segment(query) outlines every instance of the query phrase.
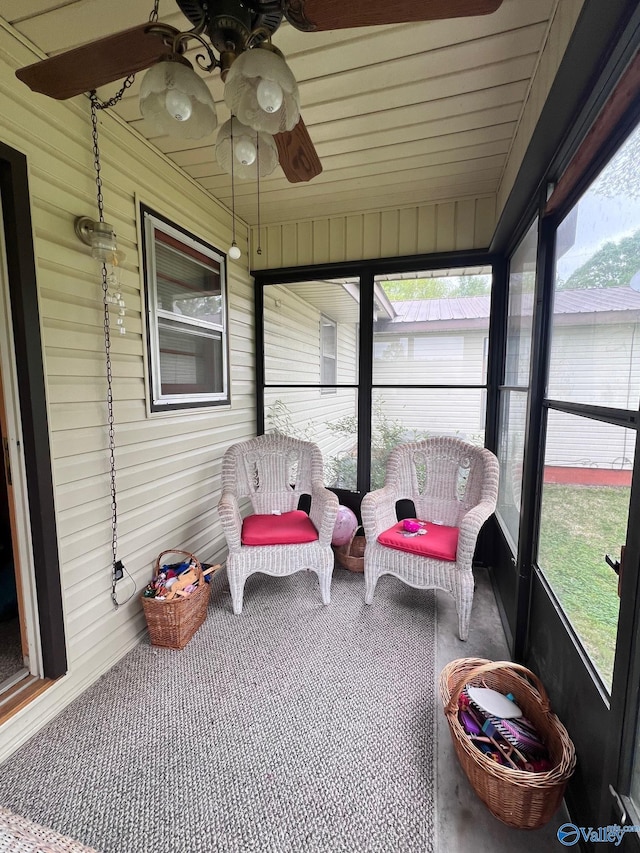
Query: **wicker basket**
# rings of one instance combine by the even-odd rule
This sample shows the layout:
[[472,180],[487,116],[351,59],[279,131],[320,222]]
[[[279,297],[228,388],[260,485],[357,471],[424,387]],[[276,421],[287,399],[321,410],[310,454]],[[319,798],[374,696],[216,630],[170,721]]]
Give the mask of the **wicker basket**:
[[351,543],[341,546],[333,546],[336,561],[341,567],[353,572],[364,573],[364,553],[366,541],[364,536],[357,535],[352,538]]
[[199,584],[187,597],[178,596],[168,601],[141,596],[141,601],[149,632],[151,645],[175,649],[183,649],[205,620],[210,594],[210,584],[205,582],[202,566],[195,556],[188,552],[179,550],[163,551],[157,558],[154,573],[154,579],[158,575],[167,555],[177,555],[183,559],[188,558],[194,562]]
[[[566,730],[555,714],[551,712],[548,696],[542,683],[534,673],[522,666],[508,661],[493,662],[477,658],[464,658],[451,661],[440,673],[440,692],[453,743],[459,760],[473,788],[495,817],[510,826],[522,829],[535,829],[547,824],[561,804],[567,782],[575,769],[575,750]],[[505,694],[511,693],[524,714],[535,726],[547,746],[553,765],[551,770],[544,772],[533,772],[512,769],[496,763],[477,748],[468,737],[458,719],[458,697],[467,684],[490,687]]]

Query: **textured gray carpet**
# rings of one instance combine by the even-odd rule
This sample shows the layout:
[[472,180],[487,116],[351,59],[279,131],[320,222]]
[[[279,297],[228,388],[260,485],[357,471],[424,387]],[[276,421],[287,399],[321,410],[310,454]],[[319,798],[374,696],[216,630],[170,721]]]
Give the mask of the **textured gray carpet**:
[[107,853],[209,853],[223,851],[355,853],[429,853],[436,848],[434,836],[435,601],[432,591],[414,591],[388,576],[380,581],[372,607],[363,605],[363,576],[335,570],[330,607],[322,607],[315,575],[304,573],[277,579],[255,574],[246,582],[244,614],[234,618],[223,572],[215,576],[207,622],[183,651],[162,650],[143,642],[0,768],[0,805]]

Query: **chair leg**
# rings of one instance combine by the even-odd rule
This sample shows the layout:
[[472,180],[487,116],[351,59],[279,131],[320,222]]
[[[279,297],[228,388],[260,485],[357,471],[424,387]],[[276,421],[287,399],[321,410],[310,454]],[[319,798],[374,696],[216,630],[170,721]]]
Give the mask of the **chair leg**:
[[242,613],[243,605],[243,593],[246,579],[244,576],[238,577],[233,577],[229,576],[229,584],[231,595],[234,615],[239,615]]
[[330,604],[330,589],[332,577],[332,572],[325,570],[318,570],[317,573],[319,581],[322,602],[325,606]]
[[365,570],[365,604],[369,605],[372,603],[376,586],[377,584],[378,576],[373,576]]
[[465,641],[468,639],[470,621],[473,597],[473,582],[471,588],[471,594],[465,593],[464,588],[459,590],[456,599],[456,609],[458,614],[459,628],[459,634],[460,640]]
[[469,632],[469,615],[467,615],[465,619],[463,616],[459,615],[459,637],[461,641],[467,641]]

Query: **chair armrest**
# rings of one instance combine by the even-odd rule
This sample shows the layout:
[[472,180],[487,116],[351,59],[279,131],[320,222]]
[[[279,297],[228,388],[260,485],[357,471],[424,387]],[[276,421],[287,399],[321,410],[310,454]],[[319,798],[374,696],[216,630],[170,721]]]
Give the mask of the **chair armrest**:
[[457,553],[457,561],[458,565],[471,567],[473,557],[479,532],[486,520],[492,515],[495,510],[496,502],[493,500],[485,500],[476,505],[466,513],[461,522],[459,528],[459,535]]
[[381,533],[393,526],[397,522],[396,505],[398,498],[396,489],[388,485],[368,493],[364,497],[361,504],[361,513],[365,535],[368,541],[374,542]]
[[339,505],[338,497],[319,482],[314,482],[311,486],[311,503],[309,517],[318,531],[320,544],[325,545],[330,545],[333,534]]
[[227,491],[222,494],[217,507],[225,537],[230,551],[239,551],[241,546],[242,516],[240,512],[238,501],[236,497],[233,493]]

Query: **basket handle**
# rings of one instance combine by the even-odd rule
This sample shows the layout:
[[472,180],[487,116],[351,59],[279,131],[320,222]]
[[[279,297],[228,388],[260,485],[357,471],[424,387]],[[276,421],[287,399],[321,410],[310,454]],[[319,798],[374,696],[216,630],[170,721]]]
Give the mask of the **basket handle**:
[[466,684],[474,678],[482,674],[502,669],[509,668],[524,675],[532,682],[540,697],[541,701],[542,710],[546,713],[550,712],[550,703],[548,695],[541,681],[536,674],[522,665],[509,661],[496,661],[486,663],[475,667],[464,675],[457,683],[452,692],[448,703],[445,710],[446,714],[451,714],[457,706],[459,697]]
[[187,551],[179,549],[169,549],[160,553],[156,560],[154,575],[154,579],[158,577],[162,563],[162,558],[166,555],[170,554],[181,555],[188,558],[195,563],[195,567],[199,584],[203,579],[204,577],[201,564],[195,555]]

